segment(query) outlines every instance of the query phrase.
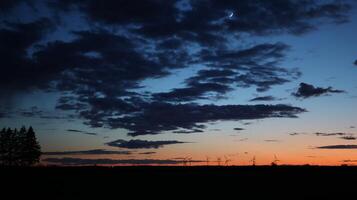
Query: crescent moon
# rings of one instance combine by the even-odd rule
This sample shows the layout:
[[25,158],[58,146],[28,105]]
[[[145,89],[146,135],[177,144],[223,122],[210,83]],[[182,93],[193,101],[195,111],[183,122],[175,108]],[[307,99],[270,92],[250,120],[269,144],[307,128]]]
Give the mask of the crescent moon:
[[232,11],[229,15],[229,18],[232,18],[234,14]]

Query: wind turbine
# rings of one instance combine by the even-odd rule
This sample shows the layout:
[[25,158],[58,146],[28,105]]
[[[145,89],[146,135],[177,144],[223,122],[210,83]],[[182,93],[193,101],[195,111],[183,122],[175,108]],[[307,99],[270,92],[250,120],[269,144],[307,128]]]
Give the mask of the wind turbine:
[[189,166],[193,165],[192,164],[192,157],[188,157],[187,160]]
[[187,166],[188,159],[187,161],[187,158],[189,157],[184,157],[183,160],[183,165],[186,166]]
[[206,165],[209,166],[209,161],[210,163],[209,159],[210,159],[207,155],[206,157]]
[[256,164],[256,157],[254,155],[253,158],[249,161],[252,162],[252,166],[255,166]]
[[272,163],[270,164],[273,166],[277,166],[279,161],[281,161],[276,157],[278,156],[274,155],[274,159]]
[[217,157],[217,163],[219,167],[221,165],[221,161],[222,161],[220,157]]
[[231,160],[232,159],[230,159],[226,156],[224,156],[225,160],[225,166],[229,166],[228,165]]

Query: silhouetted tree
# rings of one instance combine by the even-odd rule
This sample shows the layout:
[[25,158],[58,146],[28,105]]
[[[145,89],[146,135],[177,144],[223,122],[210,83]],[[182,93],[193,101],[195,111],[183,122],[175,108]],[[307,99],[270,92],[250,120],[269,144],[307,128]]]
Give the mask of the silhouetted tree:
[[35,133],[32,127],[30,126],[27,132],[23,142],[24,142],[23,147],[23,163],[26,165],[32,165],[39,162],[39,161],[41,154],[41,149],[39,144],[36,138]]
[[41,149],[36,137],[35,132],[31,126],[27,131],[25,127],[22,127],[19,132],[17,129],[11,130],[10,128],[6,129],[2,129],[0,133],[0,165],[9,166],[30,166],[36,163],[38,163],[41,155]]
[[7,143],[6,134],[6,130],[4,127],[0,132],[0,165],[4,165],[6,163],[4,163],[6,159],[6,141]]

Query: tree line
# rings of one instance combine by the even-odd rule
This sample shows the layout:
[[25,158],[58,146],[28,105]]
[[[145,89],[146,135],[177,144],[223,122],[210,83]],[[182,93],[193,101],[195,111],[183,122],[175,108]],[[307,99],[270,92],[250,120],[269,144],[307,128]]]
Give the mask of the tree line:
[[36,135],[32,127],[27,128],[23,126],[20,130],[8,128],[3,128],[0,132],[0,166],[31,166],[39,162],[41,154],[41,148],[36,138]]

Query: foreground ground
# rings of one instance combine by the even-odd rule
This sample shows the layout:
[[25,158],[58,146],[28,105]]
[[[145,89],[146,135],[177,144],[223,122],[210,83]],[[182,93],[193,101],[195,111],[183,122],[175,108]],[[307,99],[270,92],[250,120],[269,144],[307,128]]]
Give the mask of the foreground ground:
[[105,199],[129,199],[139,197],[147,198],[176,199],[199,197],[200,200],[205,196],[215,197],[219,199],[231,198],[238,199],[242,196],[255,197],[275,197],[281,199],[316,197],[335,197],[339,199],[351,195],[355,197],[357,186],[357,167],[325,167],[303,166],[279,166],[275,167],[265,166],[258,167],[116,167],[112,168],[106,167],[47,167],[25,168],[0,168],[1,183],[0,196],[24,197],[42,199],[86,199],[90,198]]

